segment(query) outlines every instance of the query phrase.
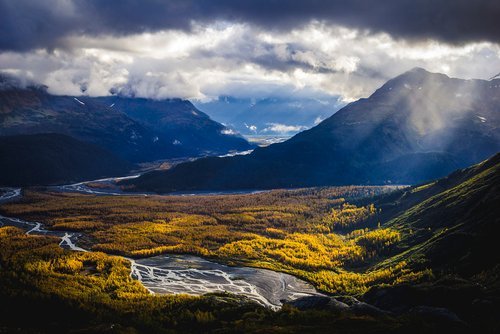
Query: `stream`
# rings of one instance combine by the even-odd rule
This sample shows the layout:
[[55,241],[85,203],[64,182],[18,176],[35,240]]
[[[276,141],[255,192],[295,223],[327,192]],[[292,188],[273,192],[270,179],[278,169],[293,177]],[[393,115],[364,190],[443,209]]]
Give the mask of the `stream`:
[[[77,193],[95,195],[118,196],[147,196],[158,195],[157,193],[145,192],[140,193],[138,192],[125,192],[115,184],[119,181],[137,178],[143,174],[138,174],[129,176],[105,178],[96,180],[79,182],[73,184],[53,186],[48,188],[52,191]],[[216,191],[182,191],[172,192],[165,194],[160,194],[164,196],[192,196],[227,195],[254,194],[271,191],[269,190],[261,190],[252,189],[248,190],[238,190]]]
[[[216,292],[226,292],[245,296],[262,305],[275,310],[280,308],[283,301],[290,301],[304,296],[321,295],[312,285],[291,275],[264,269],[240,266],[229,266],[191,255],[172,255],[168,254],[139,259],[125,258],[131,262],[131,277],[140,281],[151,293],[166,294],[179,294],[200,295]],[[75,251],[88,251],[76,245],[82,234],[72,232],[46,229],[42,223],[26,221],[18,218],[0,216],[0,227],[9,225],[14,226],[27,230],[26,234],[38,234],[54,236],[61,238],[59,245],[63,248]],[[13,200],[21,196],[21,189],[13,188],[4,188],[0,198],[0,203]]]

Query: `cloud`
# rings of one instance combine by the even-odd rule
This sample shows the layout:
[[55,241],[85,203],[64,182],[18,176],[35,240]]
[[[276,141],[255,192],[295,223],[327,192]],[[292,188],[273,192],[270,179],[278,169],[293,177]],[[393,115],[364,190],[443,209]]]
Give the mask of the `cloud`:
[[262,132],[272,132],[282,134],[296,133],[306,129],[309,127],[298,125],[289,125],[277,123],[268,123],[269,126],[262,130]]
[[[53,49],[63,47],[67,38],[73,36],[124,36],[170,30],[192,31],[193,23],[206,24],[222,22],[250,24],[265,30],[288,31],[315,21],[376,33],[384,32],[397,39],[420,40],[432,39],[455,44],[478,41],[500,42],[499,18],[500,14],[500,3],[495,0],[386,0],[375,2],[371,0],[317,0],[313,1],[299,0],[214,0],[210,1],[200,0],[123,0],[119,2],[103,0],[0,0],[0,50],[24,51],[39,48]],[[304,54],[298,57],[308,57]]]
[[249,125],[245,123],[244,122],[244,126],[249,130],[255,133],[257,132],[258,127],[255,125]]
[[320,123],[325,119],[320,116],[318,116],[314,121],[314,125],[318,125]]
[[231,135],[233,136],[238,135],[238,132],[237,132],[232,129],[228,128],[224,128],[221,132],[221,134],[227,135]]
[[369,95],[389,79],[416,66],[458,77],[488,79],[500,70],[500,45],[486,42],[450,45],[434,41],[412,42],[396,39],[385,33],[367,34],[354,29],[317,22],[312,23],[287,31],[264,31],[247,24],[230,24],[192,25],[191,31],[164,31],[118,36],[109,35],[96,37],[84,36],[67,37],[64,43],[65,47],[51,50],[41,49],[23,52],[0,52],[0,71],[14,74],[25,80],[34,80],[49,87],[49,92],[55,94],[100,96],[113,93],[158,99],[174,97],[204,100],[216,99],[222,95],[240,98],[292,97],[296,100],[307,98],[327,101],[339,95],[344,103]]

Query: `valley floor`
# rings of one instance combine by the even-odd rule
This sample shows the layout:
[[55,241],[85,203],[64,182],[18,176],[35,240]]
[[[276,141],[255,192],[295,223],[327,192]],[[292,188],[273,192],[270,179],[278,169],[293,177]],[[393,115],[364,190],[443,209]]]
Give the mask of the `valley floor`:
[[69,193],[53,193],[25,191],[22,201],[8,204],[2,207],[6,216],[20,217],[27,220],[42,222],[51,229],[77,231],[87,236],[81,242],[89,250],[134,257],[144,257],[167,253],[190,254],[213,258],[226,263],[238,263],[290,273],[308,280],[324,292],[358,294],[365,292],[374,283],[420,279],[430,275],[430,271],[412,272],[404,262],[372,271],[368,269],[396,246],[401,237],[398,230],[378,227],[380,211],[371,204],[357,206],[351,203],[390,191],[392,187],[358,187],[352,186],[315,189],[278,190],[260,194],[220,196],[131,196],[91,196]]
[[[53,331],[55,323],[66,331],[72,328],[84,332],[184,331],[195,332],[246,332],[251,331],[278,332],[345,332],[416,332],[449,328],[466,331],[469,323],[481,323],[481,329],[492,330],[487,311],[479,315],[467,309],[448,310],[457,292],[464,288],[471,293],[460,305],[469,303],[468,298],[494,303],[486,310],[494,310],[498,305],[493,293],[496,282],[490,283],[496,269],[477,277],[486,290],[476,292],[468,279],[443,274],[443,269],[427,259],[425,251],[434,240],[447,235],[448,226],[433,228],[412,222],[412,208],[433,199],[436,204],[442,195],[449,201],[464,191],[483,191],[493,177],[498,177],[498,164],[491,168],[479,167],[473,183],[469,179],[444,187],[440,182],[407,189],[359,186],[277,190],[264,193],[206,196],[101,196],[55,192],[39,189],[24,190],[22,198],[1,205],[0,212],[5,216],[41,222],[52,231],[72,231],[82,234],[77,245],[92,252],[73,252],[61,249],[57,237],[28,235],[14,227],[0,227],[0,257],[1,305],[10,316],[2,325],[8,332],[23,324],[13,313],[30,310],[52,320],[40,327],[24,323],[26,331]],[[199,297],[180,295],[152,295],[130,275],[130,262],[113,254],[139,259],[164,254],[189,254],[211,259],[230,265],[244,265],[288,273],[309,281],[319,290],[336,298],[320,297],[287,304],[277,313],[239,295],[215,294]],[[454,289],[446,303],[428,299],[443,293],[446,283]],[[416,293],[422,304],[415,300],[396,301],[395,295]],[[356,301],[353,297],[380,305],[391,298],[393,302],[382,309]],[[416,214],[427,212],[429,206],[423,206]],[[54,320],[53,315],[59,312],[66,316]],[[47,304],[54,310],[47,314]]]

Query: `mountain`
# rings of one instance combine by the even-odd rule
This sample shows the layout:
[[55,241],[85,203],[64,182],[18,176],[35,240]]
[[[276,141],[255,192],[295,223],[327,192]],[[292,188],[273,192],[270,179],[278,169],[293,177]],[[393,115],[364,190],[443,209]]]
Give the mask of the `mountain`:
[[10,79],[4,76],[0,78],[0,136],[24,134],[51,133],[61,133],[94,144],[111,151],[122,158],[134,162],[148,161],[176,157],[195,156],[239,150],[246,150],[252,147],[248,142],[195,108],[189,101],[174,99],[156,101],[138,98],[112,97],[97,98],[89,97],[55,96],[47,93],[46,87],[31,85],[21,89],[15,82],[9,85]]
[[122,175],[128,172],[131,167],[130,163],[118,158],[111,153],[94,145],[83,142],[62,134],[38,134],[34,135],[0,136],[0,155],[2,159],[0,166],[0,186],[25,186],[54,184],[93,179],[109,176]]
[[109,97],[100,97],[92,99],[113,108],[119,110],[135,121],[158,133],[158,140],[170,143],[179,151],[178,155],[189,156],[211,153],[224,153],[235,150],[239,152],[253,148],[247,141],[232,130],[213,120],[206,114],[197,109],[190,101],[179,99],[155,100],[140,98],[131,98],[116,96]]
[[452,311],[480,332],[498,332],[497,316],[500,308],[500,257],[496,245],[500,222],[498,206],[500,202],[500,153],[491,158],[467,169],[459,170],[438,181],[405,189],[380,198],[374,205],[381,208],[383,212],[388,211],[391,218],[385,216],[386,222],[381,226],[396,229],[401,232],[402,238],[398,248],[393,250],[395,255],[382,263],[381,267],[389,267],[395,263],[403,261],[415,269],[432,269],[434,279],[418,284],[403,283],[393,286],[378,286],[373,288],[364,295],[363,299],[371,304],[384,309],[399,313],[417,308],[423,310],[421,305],[426,305],[428,311],[434,309],[434,317],[443,308]]
[[214,119],[227,125],[239,132],[247,136],[263,136],[282,135],[291,136],[305,129],[312,127],[333,114],[342,105],[338,98],[326,98],[318,99],[295,97],[270,97],[261,99],[239,98],[228,96],[220,96],[218,99],[207,102],[195,102],[197,106],[208,114]]
[[[495,241],[499,220],[497,206],[500,200],[500,152],[491,158],[469,168],[457,170],[446,177],[427,184],[415,186],[381,197],[373,204],[382,209],[381,220],[386,221],[382,226],[393,228],[403,232],[402,247],[405,252],[402,257],[406,260],[430,267],[441,272],[453,272],[469,278],[500,263],[500,256],[495,250]],[[424,258],[424,264],[420,263]]]
[[389,81],[367,98],[361,99],[348,105],[313,128],[300,133],[285,142],[254,150],[253,154],[228,158],[207,158],[179,165],[171,170],[146,174],[135,180],[126,182],[127,186],[161,192],[198,189],[255,189],[354,184],[411,184],[444,176],[453,170],[467,166],[482,160],[500,150],[500,80],[467,80],[457,79],[415,68]]

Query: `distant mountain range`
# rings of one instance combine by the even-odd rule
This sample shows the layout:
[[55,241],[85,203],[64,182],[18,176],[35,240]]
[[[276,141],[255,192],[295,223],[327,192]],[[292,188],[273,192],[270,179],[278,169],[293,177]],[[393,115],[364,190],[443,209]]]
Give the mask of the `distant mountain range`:
[[112,175],[122,175],[130,170],[131,164],[124,160],[116,157],[111,153],[95,145],[80,141],[68,136],[60,134],[37,134],[36,135],[0,136],[0,185],[13,186],[44,185],[83,180],[90,180]]
[[227,158],[207,158],[179,165],[170,170],[153,172],[144,175],[137,179],[123,182],[136,189],[163,192],[186,190],[254,189],[301,187],[306,186],[359,184],[412,184],[441,177],[454,170],[480,161],[500,151],[500,78],[489,81],[457,79],[415,68],[389,81],[367,98],[351,103],[313,128],[300,133],[285,142],[256,149],[252,154]]
[[255,135],[267,136],[280,135],[291,136],[316,125],[323,120],[329,117],[343,105],[339,98],[326,98],[318,99],[295,97],[297,98],[272,97],[260,99],[240,98],[229,96],[220,96],[218,99],[207,102],[195,102],[195,105],[210,115],[213,119],[223,123],[239,132],[247,136],[257,136]]
[[3,76],[0,79],[0,136],[25,134],[54,133],[64,134],[109,150],[119,157],[132,162],[149,161],[168,158],[219,154],[250,149],[254,146],[232,130],[212,120],[188,101],[179,99],[155,100],[113,96],[109,97],[57,96],[48,94],[45,87],[32,85],[22,89],[11,83],[11,78]]

